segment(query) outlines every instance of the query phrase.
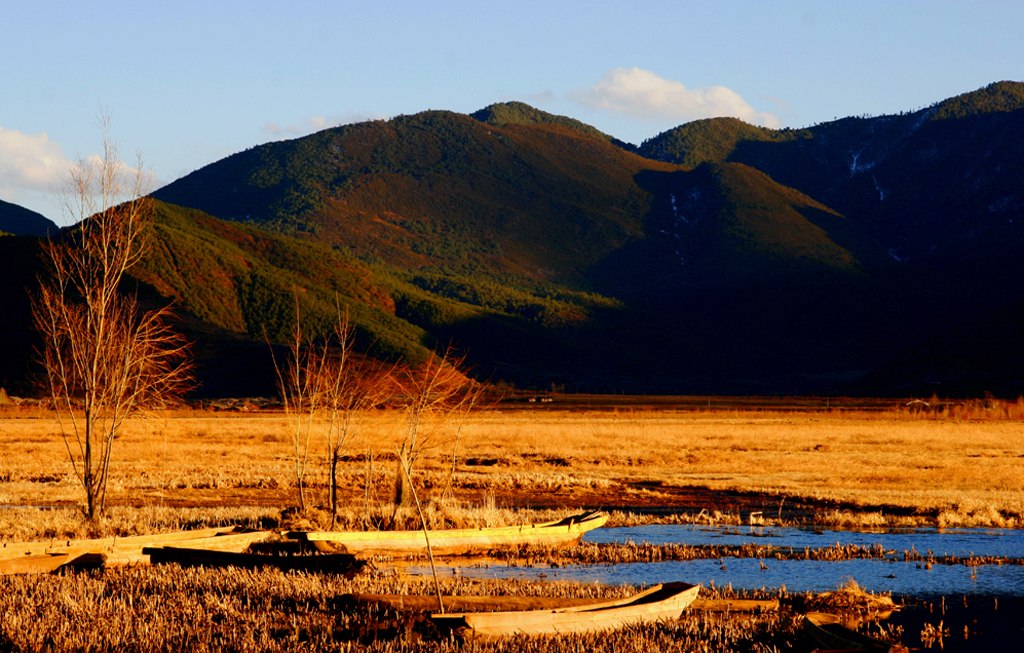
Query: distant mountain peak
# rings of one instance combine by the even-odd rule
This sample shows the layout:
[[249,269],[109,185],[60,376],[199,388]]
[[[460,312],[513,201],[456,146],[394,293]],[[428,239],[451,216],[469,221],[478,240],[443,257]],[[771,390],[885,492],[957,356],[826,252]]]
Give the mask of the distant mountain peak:
[[34,236],[45,236],[51,232],[55,233],[58,229],[56,224],[44,216],[34,211],[15,204],[0,200],[0,233]]
[[726,161],[738,145],[744,141],[764,141],[777,140],[779,131],[767,128],[756,126],[732,117],[719,117],[693,121],[671,129],[645,141],[640,147],[640,153],[650,158],[678,163],[691,168],[706,162],[715,162]]
[[966,117],[972,115],[991,113],[1016,111],[1024,108],[1024,83],[1012,81],[1000,81],[988,85],[982,88],[959,95],[940,102],[934,105],[934,113],[932,118],[936,120]]
[[471,117],[481,122],[499,127],[510,125],[556,125],[568,128],[575,131],[609,141],[628,150],[635,150],[635,146],[615,138],[590,125],[576,119],[543,111],[518,100],[492,104],[471,114]]
[[580,121],[569,117],[549,113],[519,101],[511,101],[500,103],[495,103],[488,106],[471,114],[473,118],[479,121],[496,126],[503,126],[512,124],[523,125],[557,124],[605,138],[609,137],[595,128]]

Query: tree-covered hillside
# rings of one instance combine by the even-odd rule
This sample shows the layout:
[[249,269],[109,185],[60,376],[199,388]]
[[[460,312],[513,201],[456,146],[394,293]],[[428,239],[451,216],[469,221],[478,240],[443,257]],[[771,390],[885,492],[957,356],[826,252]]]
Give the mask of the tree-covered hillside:
[[1006,81],[915,111],[889,116],[847,118],[802,129],[770,130],[725,117],[682,125],[632,148],[579,121],[516,103],[494,104],[470,116],[440,110],[329,129],[303,138],[260,145],[211,164],[159,190],[153,246],[138,277],[152,301],[174,301],[196,342],[209,393],[232,393],[268,372],[268,343],[286,339],[297,307],[312,334],[329,325],[339,304],[350,312],[363,351],[412,363],[450,345],[467,354],[476,376],[528,386],[616,392],[817,392],[1020,391],[1024,348],[1017,337],[1024,299],[1024,85]]

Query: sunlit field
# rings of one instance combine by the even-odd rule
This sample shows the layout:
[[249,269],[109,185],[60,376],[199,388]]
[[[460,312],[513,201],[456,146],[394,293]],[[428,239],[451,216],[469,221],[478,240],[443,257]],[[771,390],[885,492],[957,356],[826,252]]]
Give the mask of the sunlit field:
[[[614,524],[662,521],[725,523],[806,523],[875,528],[911,525],[1021,527],[1024,522],[1024,426],[1021,401],[977,410],[912,413],[899,404],[878,411],[824,406],[785,411],[763,406],[731,409],[620,406],[602,409],[532,406],[484,409],[421,422],[413,480],[430,526],[495,525],[553,518],[580,508],[608,508]],[[2,576],[0,648],[26,651],[147,650],[544,651],[777,651],[802,646],[802,612],[843,594],[797,595],[782,589],[737,592],[725,587],[703,587],[701,597],[772,599],[780,609],[757,613],[688,609],[678,621],[626,628],[609,634],[462,642],[438,632],[423,613],[355,600],[353,593],[427,595],[434,593],[594,598],[628,595],[638,588],[561,581],[471,580],[449,575],[438,580],[405,576],[401,565],[382,560],[353,579],[332,575],[137,565],[69,575]],[[280,411],[180,411],[132,421],[115,444],[105,518],[96,525],[82,520],[82,491],[54,416],[37,408],[8,408],[0,420],[0,542],[153,532],[224,525],[258,528],[323,528],[328,523],[323,423],[297,434],[294,422]],[[402,412],[375,411],[357,414],[338,472],[342,497],[339,527],[418,527],[414,511],[391,523],[398,448],[410,425]],[[875,635],[906,643],[933,642],[948,616],[944,598],[938,608],[924,603],[903,624],[873,625]],[[647,551],[630,545],[599,547],[581,545],[565,551],[517,552],[545,565],[639,561]],[[1020,602],[999,597],[990,603],[964,603],[962,622],[1001,623],[1021,610]],[[307,511],[297,512],[296,455],[308,443]],[[854,592],[852,601],[890,599]]]
[[[639,515],[672,514],[746,522],[754,511],[757,519],[797,519],[844,525],[1022,526],[1024,513],[1024,423],[1008,406],[981,416],[919,415],[902,411],[632,410],[489,409],[421,426],[422,444],[413,472],[419,494],[441,522],[459,521],[452,506],[489,509],[488,522],[496,511],[601,507]],[[255,523],[279,518],[281,510],[296,504],[294,426],[282,412],[187,411],[132,421],[115,445],[108,496],[112,528],[134,531],[160,525],[219,523],[244,519]],[[73,506],[82,496],[54,416],[25,408],[0,417],[0,503],[9,506]],[[344,443],[339,475],[345,518],[351,526],[388,511],[396,469],[395,452],[407,426],[400,412],[375,411],[358,415],[353,435]],[[326,462],[315,426],[309,433],[309,470],[306,477],[314,507],[325,504]],[[32,535],[31,508],[4,509],[5,537]],[[73,509],[66,523],[40,526],[49,533],[73,529]]]

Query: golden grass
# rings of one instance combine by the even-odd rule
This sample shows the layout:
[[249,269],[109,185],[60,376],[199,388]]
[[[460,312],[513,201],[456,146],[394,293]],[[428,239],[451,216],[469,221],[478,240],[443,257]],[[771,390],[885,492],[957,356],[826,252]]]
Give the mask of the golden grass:
[[[1024,518],[1024,421],[1008,413],[995,420],[904,413],[624,410],[613,411],[487,410],[472,413],[464,423],[425,425],[426,444],[417,466],[417,481],[431,504],[431,519],[440,525],[475,519],[482,525],[517,517],[502,508],[601,506],[685,508],[696,520],[722,509],[721,518],[747,521],[748,515],[716,505],[684,506],[678,496],[681,489],[704,486],[718,492],[761,492],[781,508],[802,500],[817,503],[817,520],[840,525],[880,526],[925,523],[941,526],[1023,526]],[[279,413],[220,413],[196,411],[171,413],[131,423],[115,446],[109,493],[113,516],[134,506],[146,526],[133,526],[127,511],[116,531],[130,531],[159,526],[220,524],[226,521],[266,522],[295,501],[288,420]],[[75,506],[82,492],[67,460],[56,422],[46,413],[12,413],[0,418],[0,504],[23,506]],[[361,416],[357,435],[347,443],[340,473],[347,528],[380,518],[390,500],[396,449],[405,429],[402,414],[375,411]],[[73,532],[74,508],[66,509],[67,517],[53,516],[38,534]],[[320,456],[311,475],[315,494],[322,491],[326,466]],[[0,524],[23,522],[26,508],[0,510]],[[464,507],[488,506],[490,516],[467,517]],[[48,521],[46,510],[31,519]]]
[[[26,651],[319,651],[539,651],[702,651],[757,650],[766,642],[787,640],[792,634],[793,618],[772,612],[759,615],[686,612],[678,622],[629,628],[616,633],[531,639],[520,637],[489,643],[459,641],[441,636],[421,614],[400,613],[388,607],[353,604],[344,597],[350,593],[430,594],[431,586],[424,580],[408,579],[385,573],[364,574],[352,580],[330,575],[283,574],[276,571],[182,569],[172,566],[118,568],[96,575],[0,577],[1,650]],[[442,593],[466,595],[499,594],[598,598],[626,595],[636,589],[560,582],[470,581],[450,578],[442,580]],[[727,596],[707,587],[704,597]],[[756,598],[779,598],[759,593]]]

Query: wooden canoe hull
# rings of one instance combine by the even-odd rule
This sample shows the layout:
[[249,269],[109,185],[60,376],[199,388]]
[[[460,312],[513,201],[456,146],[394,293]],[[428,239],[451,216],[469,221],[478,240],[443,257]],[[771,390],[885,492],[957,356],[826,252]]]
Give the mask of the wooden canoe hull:
[[25,555],[40,555],[80,550],[105,551],[121,546],[136,546],[140,549],[144,546],[156,545],[160,543],[189,539],[212,537],[233,532],[232,528],[223,527],[145,535],[101,538],[95,539],[53,539],[45,541],[21,542],[7,542],[0,544],[0,559]]
[[203,548],[231,551],[242,551],[252,544],[266,539],[271,535],[271,531],[235,532],[229,527],[148,535],[76,540],[52,540],[44,542],[9,543],[0,546],[0,575],[11,573],[42,573],[54,570],[46,568],[46,562],[56,556],[62,556],[69,562],[86,555],[103,555],[107,565],[119,565],[148,562],[148,557],[143,554],[143,548],[171,543]]
[[[586,598],[481,595],[443,595],[442,600],[445,610],[451,612],[548,610],[591,605],[604,602],[600,599]],[[430,612],[438,610],[438,598],[434,595],[382,594],[357,593],[345,595],[345,599],[355,604],[373,604],[386,606],[399,611],[420,612]],[[689,607],[689,611],[755,613],[779,610],[779,600],[729,599],[704,599],[698,598]]]
[[828,613],[812,612],[805,615],[804,627],[806,632],[817,642],[826,649],[854,652],[889,653],[905,653],[908,649],[898,644],[892,644],[869,637],[845,626],[839,617]]
[[0,559],[0,575],[55,573],[63,571],[79,571],[103,568],[107,557],[101,553],[86,553],[71,555],[64,553],[53,553],[36,555],[32,554]]
[[677,619],[697,598],[700,586],[677,582],[657,585],[645,591],[627,598],[558,609],[490,612],[469,612],[453,614],[431,614],[432,620],[442,628],[451,629],[468,637],[499,637],[519,634],[546,635],[605,631],[637,624]]
[[0,560],[0,575],[28,574],[49,573],[53,572],[68,560],[67,554],[58,553],[56,554],[30,554]]
[[291,532],[287,536],[314,542],[328,542],[344,546],[347,552],[363,556],[376,555],[408,555],[425,553],[428,537],[431,550],[435,555],[462,555],[485,552],[497,548],[525,545],[565,546],[576,542],[587,532],[606,524],[608,516],[599,512],[589,512],[552,522],[495,528],[455,529],[429,531],[425,537],[423,530],[407,531],[336,531]]
[[210,549],[165,546],[165,547],[145,547],[142,552],[149,556],[152,564],[177,564],[184,567],[237,567],[249,569],[275,568],[284,571],[298,571],[312,573],[334,573],[352,577],[365,565],[364,561],[357,560],[352,554],[287,555],[210,550]]

